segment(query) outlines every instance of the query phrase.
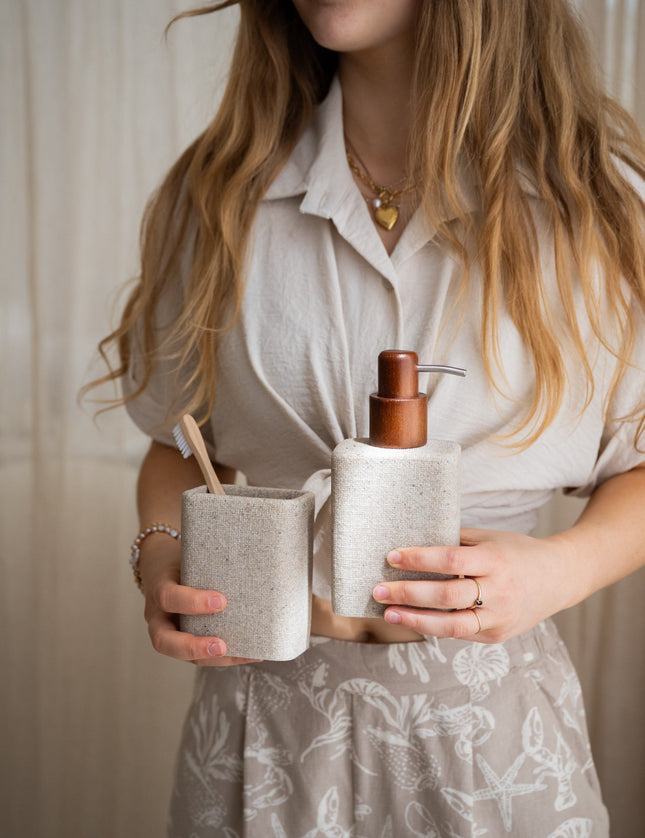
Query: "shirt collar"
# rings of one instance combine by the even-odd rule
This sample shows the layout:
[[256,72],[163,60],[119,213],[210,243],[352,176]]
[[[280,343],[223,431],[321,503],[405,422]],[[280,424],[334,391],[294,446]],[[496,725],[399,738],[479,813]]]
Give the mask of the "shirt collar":
[[[365,211],[364,200],[355,184],[347,162],[343,129],[342,90],[337,75],[332,81],[328,94],[315,111],[313,119],[298,142],[288,161],[271,184],[263,198],[268,201],[304,196],[300,206],[301,213],[316,215],[333,220],[340,229],[344,221],[351,220],[356,211]],[[474,212],[481,208],[481,200],[473,175],[464,168],[459,177],[463,200],[468,212]],[[424,213],[419,209],[409,224],[410,242],[415,250],[432,237],[433,233]],[[521,190],[531,197],[540,197],[531,175],[524,167],[518,167]],[[442,221],[449,221],[456,216],[448,210]]]
[[342,92],[339,80],[335,77],[326,98],[317,109],[310,125],[302,136],[289,160],[271,185],[265,196],[267,201],[302,196],[299,212],[330,219],[342,237],[369,263],[382,274],[394,282],[395,275],[392,263],[371,221],[366,203],[354,181],[346,159],[342,114]]
[[346,161],[342,117],[342,93],[339,79],[335,76],[326,97],[316,110],[312,121],[300,139],[288,161],[274,180],[265,194],[265,201],[305,195],[301,210],[329,218],[342,202],[353,181]]

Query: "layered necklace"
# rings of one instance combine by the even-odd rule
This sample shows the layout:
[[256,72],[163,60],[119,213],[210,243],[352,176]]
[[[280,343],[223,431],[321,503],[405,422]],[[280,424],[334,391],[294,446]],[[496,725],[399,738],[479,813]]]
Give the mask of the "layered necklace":
[[[407,175],[388,187],[376,184],[366,167],[353,147],[351,154],[349,142],[346,137],[346,153],[348,164],[351,170],[362,183],[369,188],[374,195],[374,198],[365,198],[371,208],[375,222],[388,231],[392,230],[398,221],[400,213],[400,206],[392,202],[403,194],[416,190],[416,186],[407,182]],[[399,187],[402,182],[403,186]]]

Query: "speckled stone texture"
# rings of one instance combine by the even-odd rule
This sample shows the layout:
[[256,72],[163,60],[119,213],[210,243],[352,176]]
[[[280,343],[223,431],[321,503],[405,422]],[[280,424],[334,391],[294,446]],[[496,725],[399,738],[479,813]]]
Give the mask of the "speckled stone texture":
[[184,492],[182,502],[182,584],[221,592],[227,597],[227,606],[223,612],[211,615],[181,616],[180,629],[199,635],[214,635],[226,641],[228,655],[273,660],[291,660],[308,648],[310,629],[314,494],[309,492],[224,485],[225,495],[209,494],[203,486]]
[[381,617],[386,607],[372,599],[372,590],[379,582],[400,579],[446,578],[441,575],[401,571],[391,567],[386,560],[387,552],[398,547],[459,544],[460,514],[460,446],[454,442],[431,440],[424,447],[408,449],[386,449],[371,445],[368,440],[345,440],[335,448],[332,458],[332,539],[333,547],[332,606],[335,613],[342,616],[365,617]]

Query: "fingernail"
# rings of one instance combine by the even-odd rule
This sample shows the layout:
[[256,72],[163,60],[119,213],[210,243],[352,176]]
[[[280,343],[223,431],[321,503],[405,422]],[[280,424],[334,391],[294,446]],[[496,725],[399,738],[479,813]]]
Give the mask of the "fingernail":
[[392,624],[400,624],[402,621],[401,615],[397,612],[388,610],[384,615],[384,619],[388,622]]
[[226,652],[226,648],[223,642],[219,641],[214,641],[209,643],[207,648],[209,656],[214,656],[212,657],[221,656]]
[[397,564],[401,563],[402,559],[402,554],[398,551],[391,551],[387,556],[388,562],[392,564]]
[[389,590],[385,586],[379,585],[373,589],[373,595],[376,600],[385,600],[389,598]]
[[220,611],[224,609],[225,605],[225,601],[223,597],[218,595],[210,597],[208,601],[208,607],[214,611]]

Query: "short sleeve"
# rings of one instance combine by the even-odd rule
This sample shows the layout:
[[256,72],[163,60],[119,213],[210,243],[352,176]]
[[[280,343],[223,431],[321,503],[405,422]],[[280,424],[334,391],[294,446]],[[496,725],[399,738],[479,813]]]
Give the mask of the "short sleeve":
[[[144,390],[132,398],[128,398],[137,391],[144,377],[144,349],[141,323],[136,325],[130,336],[128,369],[121,380],[123,396],[128,399],[125,404],[127,412],[136,425],[152,439],[172,447],[176,445],[173,434],[174,423],[183,403],[187,403],[191,394],[186,390],[187,369],[178,367],[181,347],[168,343],[172,328],[183,307],[184,295],[192,258],[193,244],[191,239],[191,245],[184,247],[177,261],[177,266],[166,279],[153,315],[153,330],[155,347],[158,351],[150,379]],[[209,455],[215,460],[215,449],[210,421],[201,428]]]
[[600,442],[597,459],[588,480],[581,486],[567,489],[565,493],[580,497],[587,497],[601,484],[612,477],[634,468],[645,461],[645,433],[638,438],[639,424],[642,420],[645,401],[645,319],[642,315],[637,317],[635,346],[631,358],[631,364],[627,369],[610,403]]
[[[595,465],[589,479],[584,485],[567,490],[568,494],[586,498],[603,482],[616,475],[632,469],[645,461],[645,433],[637,440],[639,424],[642,418],[645,404],[645,314],[640,307],[632,305],[631,313],[635,320],[635,343],[630,364],[610,403]],[[645,204],[645,181],[630,165],[619,159],[614,159],[619,173]],[[645,219],[643,219],[643,232],[645,236]]]

